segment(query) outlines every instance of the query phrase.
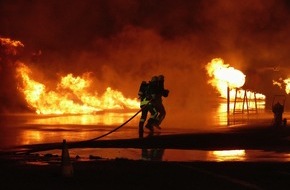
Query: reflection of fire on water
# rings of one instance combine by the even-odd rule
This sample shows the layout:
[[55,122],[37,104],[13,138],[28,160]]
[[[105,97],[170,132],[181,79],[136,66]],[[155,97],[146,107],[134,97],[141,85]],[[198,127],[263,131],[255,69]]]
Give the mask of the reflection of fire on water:
[[139,107],[139,102],[135,99],[125,98],[121,92],[112,89],[108,87],[105,92],[101,97],[96,93],[92,94],[87,91],[87,89],[90,85],[91,81],[88,75],[85,74],[83,77],[74,77],[71,73],[61,78],[61,82],[57,84],[57,88],[55,91],[51,91],[47,90],[45,85],[35,81],[32,79],[30,77],[31,70],[23,63],[19,63],[17,70],[18,77],[22,82],[19,86],[19,90],[24,94],[27,102],[31,107],[35,109],[37,114],[86,114],[108,109],[125,109],[123,108],[135,109]]
[[[122,113],[109,111],[111,112],[99,112],[96,114],[79,114],[73,115],[75,114],[64,115],[66,114],[58,115],[50,115],[41,117],[36,117],[26,122],[26,124],[31,125],[45,125],[49,126],[49,125],[53,126],[60,125],[99,125],[112,126],[119,125],[123,123],[129,119],[132,115],[132,112],[123,112],[122,110]],[[136,120],[137,119],[133,120],[136,125]]]
[[245,160],[245,154],[246,156],[245,150],[222,150],[220,151],[212,151],[211,153],[211,157],[212,155],[215,159],[213,160],[222,161],[240,161]]
[[228,100],[228,102],[221,103],[220,107],[219,112],[223,113],[229,111],[229,109],[233,110],[243,110],[247,105],[247,109],[251,107],[258,108],[264,108],[265,102],[265,95],[240,88],[244,85],[246,76],[239,70],[229,66],[228,64],[224,64],[223,60],[219,58],[216,58],[206,65],[207,74],[211,79],[207,82],[210,84],[220,93],[220,97]]

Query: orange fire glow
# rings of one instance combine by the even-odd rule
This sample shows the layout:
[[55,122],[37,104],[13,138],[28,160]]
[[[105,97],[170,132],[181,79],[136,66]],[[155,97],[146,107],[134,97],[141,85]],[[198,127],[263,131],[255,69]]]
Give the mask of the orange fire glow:
[[232,99],[236,96],[238,98],[243,98],[244,94],[247,93],[248,98],[255,97],[258,99],[265,99],[265,95],[256,92],[254,97],[254,92],[248,91],[246,91],[240,88],[244,85],[246,79],[246,75],[244,75],[241,71],[229,66],[229,64],[224,64],[224,63],[223,59],[219,58],[213,58],[206,66],[207,73],[210,78],[211,79],[207,82],[210,84],[217,89],[217,90],[222,98],[227,98],[227,92],[229,87],[230,91],[230,99]]
[[284,89],[285,87],[285,91],[288,95],[290,92],[290,78],[284,79],[280,78],[279,80],[283,81],[282,82],[273,80],[273,85],[276,85],[280,87],[280,89],[283,89],[283,86],[285,86]]
[[223,150],[219,151],[215,151],[211,152],[212,156],[214,156],[217,161],[240,161],[245,160],[246,154],[245,150]]
[[288,95],[290,92],[290,78],[286,79],[285,78],[284,82],[286,85],[286,86],[285,90]]
[[34,80],[29,75],[33,72],[24,64],[19,62],[17,69],[17,76],[20,81],[18,88],[23,94],[29,106],[33,109],[35,109],[37,114],[85,114],[92,113],[103,110],[116,109],[122,109],[126,108],[131,109],[135,109],[139,108],[139,102],[136,97],[135,99],[125,98],[121,92],[112,89],[108,87],[103,95],[99,96],[97,92],[92,93],[88,92],[87,88],[89,87],[92,82],[88,74],[84,74],[81,78],[80,76],[75,77],[71,74],[61,77],[61,81],[57,85],[56,90],[49,90],[45,85]]
[[12,40],[9,38],[1,38],[0,36],[0,44],[5,47],[6,47],[5,50],[5,54],[10,55],[15,55],[17,54],[17,50],[14,48],[20,47],[24,47],[24,45],[19,41]]

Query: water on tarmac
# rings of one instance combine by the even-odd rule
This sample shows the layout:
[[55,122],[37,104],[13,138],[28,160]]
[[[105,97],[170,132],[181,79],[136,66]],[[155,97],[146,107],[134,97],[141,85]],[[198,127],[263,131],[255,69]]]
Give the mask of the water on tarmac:
[[[23,114],[5,114],[1,115],[0,125],[0,148],[3,150],[13,146],[46,143],[62,142],[63,138],[69,141],[81,141],[95,138],[105,134],[130,120],[126,125],[114,132],[102,138],[103,140],[108,139],[119,139],[138,138],[138,129],[139,115],[133,117],[137,110],[125,112],[104,112],[86,115],[51,115]],[[123,158],[137,160],[153,160],[176,161],[290,161],[290,152],[272,152],[260,150],[218,150],[214,151],[192,150],[168,149],[144,149],[122,148],[79,148],[77,149],[70,149],[70,156],[74,157],[77,156],[84,160],[88,159],[93,156],[108,159]],[[251,124],[260,123],[272,125],[273,115],[270,111],[261,110],[253,113],[229,114],[224,112],[220,113],[215,112],[209,113],[207,119],[194,117],[193,121],[190,126],[186,125],[170,125],[170,118],[162,125],[161,134],[197,133],[203,131],[217,131],[227,127],[234,127],[243,124]],[[40,152],[40,154],[52,154],[61,155],[61,150],[52,150],[44,152]],[[289,117],[289,113],[284,113],[285,118]]]

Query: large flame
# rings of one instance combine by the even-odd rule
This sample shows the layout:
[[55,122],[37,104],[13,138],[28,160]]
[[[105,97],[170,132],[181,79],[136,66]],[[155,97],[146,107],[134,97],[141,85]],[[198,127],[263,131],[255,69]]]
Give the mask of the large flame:
[[40,83],[30,78],[31,71],[24,63],[19,63],[17,69],[17,73],[18,77],[21,81],[18,87],[20,91],[24,94],[26,100],[30,107],[36,110],[36,113],[41,114],[83,114],[92,113],[103,110],[112,109],[125,109],[123,108],[135,109],[139,107],[139,102],[136,97],[135,99],[125,98],[121,92],[112,89],[108,87],[105,92],[102,96],[98,96],[98,93],[91,93],[86,89],[90,86],[91,82],[88,74],[84,74],[81,78],[80,76],[75,77],[71,74],[61,77],[61,80],[57,86],[56,90],[48,90],[45,84]]
[[245,82],[245,75],[240,71],[229,66],[228,64],[224,64],[223,60],[219,58],[216,58],[206,65],[207,72],[211,79],[209,82],[212,86],[216,87],[217,89],[220,93],[222,97],[226,97],[227,93],[227,89],[228,87],[233,88],[238,88],[243,86]]
[[213,58],[206,66],[207,73],[210,78],[211,79],[207,82],[210,84],[217,89],[217,90],[222,98],[227,98],[228,93],[228,89],[230,89],[230,98],[232,99],[236,97],[241,98],[245,95],[246,92],[248,98],[250,98],[265,99],[265,96],[262,94],[249,91],[246,91],[240,88],[244,85],[246,79],[246,75],[244,75],[241,71],[229,66],[229,64],[225,64],[222,58]]

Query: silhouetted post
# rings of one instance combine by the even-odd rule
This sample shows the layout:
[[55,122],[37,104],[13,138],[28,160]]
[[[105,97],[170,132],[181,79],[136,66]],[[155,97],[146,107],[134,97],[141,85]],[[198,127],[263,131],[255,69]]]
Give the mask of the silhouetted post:
[[228,84],[227,89],[227,113],[229,116],[230,106],[230,89]]
[[230,92],[229,83],[227,86],[227,125],[229,125],[229,120],[230,106]]

